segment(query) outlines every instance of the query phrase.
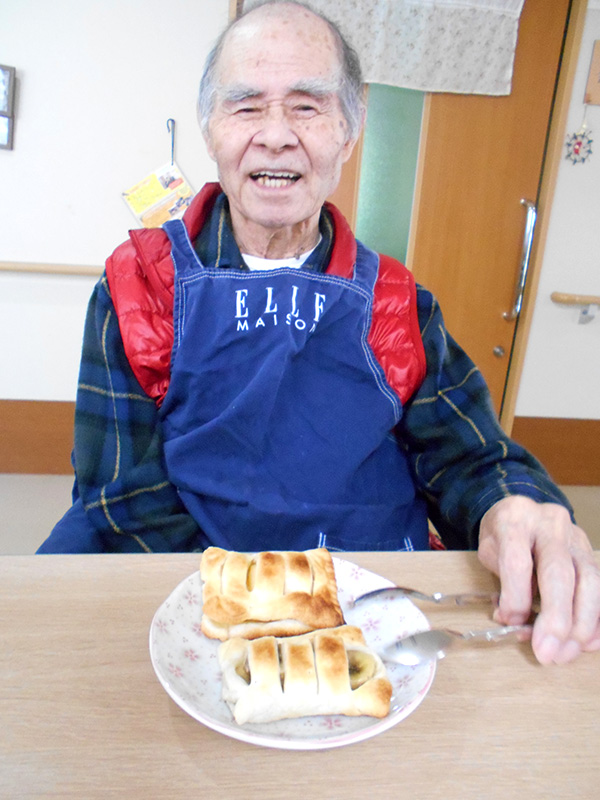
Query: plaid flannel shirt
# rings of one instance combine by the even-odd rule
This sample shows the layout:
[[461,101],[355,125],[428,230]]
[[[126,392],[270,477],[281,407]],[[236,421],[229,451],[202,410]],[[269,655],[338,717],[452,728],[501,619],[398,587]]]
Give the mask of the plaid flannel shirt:
[[[73,461],[75,473],[74,499],[81,498],[85,513],[105,551],[142,552],[190,551],[198,548],[198,526],[180,501],[177,490],[168,480],[163,453],[159,415],[155,403],[142,390],[127,361],[107,281],[104,275],[93,291],[86,320],[76,410]],[[412,466],[416,487],[426,498],[431,519],[447,548],[476,549],[480,517],[497,501],[511,494],[523,494],[539,502],[555,501],[570,508],[568,502],[535,458],[507,437],[498,424],[484,380],[475,365],[447,333],[438,304],[429,292],[418,286],[418,315],[427,361],[427,373],[422,385],[406,406],[395,433]],[[220,198],[195,245],[204,264],[226,268],[246,268],[228,224],[225,198]],[[326,212],[321,217],[322,240],[307,268],[321,269],[327,264],[333,233]]]

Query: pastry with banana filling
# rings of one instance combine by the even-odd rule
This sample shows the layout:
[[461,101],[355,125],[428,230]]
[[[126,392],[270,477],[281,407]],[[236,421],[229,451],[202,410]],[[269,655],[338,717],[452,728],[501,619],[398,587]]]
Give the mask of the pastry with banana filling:
[[322,630],[298,636],[285,638],[265,637],[251,641],[239,638],[231,639],[219,646],[218,657],[222,673],[222,696],[229,706],[238,724],[271,722],[282,719],[316,715],[335,715],[385,717],[389,712],[392,688],[381,659],[366,646],[361,630],[353,626],[342,626],[334,629]]
[[200,628],[208,637],[224,641],[232,637],[252,639],[264,636],[293,636],[317,629],[342,625],[344,621],[337,594],[337,587],[333,562],[329,552],[323,548],[299,552],[263,552],[252,555],[211,547],[202,554],[200,573],[203,584],[203,613]]

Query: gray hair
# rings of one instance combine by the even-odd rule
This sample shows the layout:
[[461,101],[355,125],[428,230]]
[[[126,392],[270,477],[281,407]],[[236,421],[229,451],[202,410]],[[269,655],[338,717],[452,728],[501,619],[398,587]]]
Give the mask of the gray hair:
[[309,4],[292,0],[266,0],[254,4],[240,16],[229,24],[220,35],[206,59],[203,73],[200,83],[197,108],[199,121],[202,131],[206,136],[210,119],[214,110],[218,87],[217,82],[217,72],[218,64],[228,32],[247,14],[259,7],[266,5],[275,5],[282,2],[289,3],[305,8],[323,20],[328,26],[338,44],[338,51],[341,67],[341,78],[336,92],[348,127],[347,135],[349,140],[356,138],[360,131],[364,108],[362,71],[358,54],[346,39],[336,24],[323,14],[312,8]]

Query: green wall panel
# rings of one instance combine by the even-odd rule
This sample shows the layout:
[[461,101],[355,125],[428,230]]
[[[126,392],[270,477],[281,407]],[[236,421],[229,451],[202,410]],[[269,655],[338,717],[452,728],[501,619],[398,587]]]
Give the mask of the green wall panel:
[[375,84],[369,86],[368,114],[365,132],[356,224],[357,238],[372,249],[395,257],[404,263],[406,258],[415,180],[424,96],[423,92]]

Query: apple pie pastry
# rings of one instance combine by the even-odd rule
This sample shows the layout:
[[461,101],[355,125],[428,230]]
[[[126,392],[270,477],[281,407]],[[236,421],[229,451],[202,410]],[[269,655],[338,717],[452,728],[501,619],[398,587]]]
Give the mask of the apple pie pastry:
[[234,638],[220,645],[218,656],[223,675],[222,682],[222,693],[238,724],[271,722],[281,719],[306,716],[338,714],[352,716],[385,717],[389,712],[392,688],[381,659],[366,646],[361,630],[353,626],[342,626],[335,629],[321,630],[298,636],[285,638],[265,637],[253,640]]
[[322,628],[334,627],[345,623],[338,599],[334,566],[329,552],[323,548],[299,552],[263,552],[252,556],[211,546],[202,555],[200,573],[203,583],[203,610],[201,629],[209,637],[223,641],[234,636],[252,639],[264,636],[291,636]]

